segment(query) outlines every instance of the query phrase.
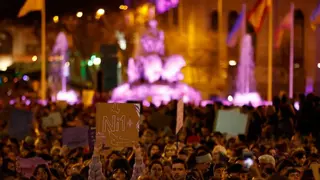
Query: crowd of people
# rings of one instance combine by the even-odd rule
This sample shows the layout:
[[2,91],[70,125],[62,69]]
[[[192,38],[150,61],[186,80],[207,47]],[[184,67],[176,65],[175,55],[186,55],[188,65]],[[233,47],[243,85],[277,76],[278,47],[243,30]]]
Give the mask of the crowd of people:
[[[224,180],[231,179],[235,180],[264,179],[315,180],[319,178],[319,156],[318,149],[320,145],[318,128],[320,124],[320,109],[319,98],[313,94],[306,95],[301,95],[297,98],[299,103],[299,108],[294,108],[293,103],[285,95],[274,98],[272,106],[262,106],[254,108],[249,105],[241,107],[226,106],[218,102],[201,107],[185,103],[184,112],[184,126],[177,134],[175,130],[176,123],[174,119],[168,127],[152,127],[152,113],[156,112],[176,119],[176,106],[177,102],[173,101],[168,104],[159,107],[151,106],[142,108],[142,121],[139,132],[140,142],[133,142],[133,146],[121,149],[109,149],[103,146],[103,141],[97,137],[95,145],[92,150],[87,147],[69,148],[62,144],[62,128],[80,126],[95,127],[95,109],[94,105],[86,107],[81,104],[67,106],[63,108],[51,101],[45,106],[32,101],[27,104],[20,98],[14,104],[0,103],[0,180],[18,179],[51,180],[80,180],[84,179],[95,180],[130,180]],[[215,121],[219,110],[239,108],[242,113],[248,114],[248,127],[246,133],[235,136],[214,131]],[[11,108],[33,111],[32,133],[21,140],[11,137],[7,134],[8,119],[1,113]],[[62,126],[46,128],[41,127],[41,119],[51,112],[60,112],[63,119]],[[22,171],[18,160],[22,158],[26,159],[40,157],[46,162],[35,166],[29,178]]]

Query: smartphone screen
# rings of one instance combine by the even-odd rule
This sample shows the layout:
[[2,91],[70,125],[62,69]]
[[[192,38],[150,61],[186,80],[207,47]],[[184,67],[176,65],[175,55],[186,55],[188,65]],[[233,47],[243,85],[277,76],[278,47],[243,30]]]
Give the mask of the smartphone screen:
[[253,160],[254,159],[248,158],[244,161],[244,164],[246,169],[250,169],[250,168],[253,164],[254,163]]

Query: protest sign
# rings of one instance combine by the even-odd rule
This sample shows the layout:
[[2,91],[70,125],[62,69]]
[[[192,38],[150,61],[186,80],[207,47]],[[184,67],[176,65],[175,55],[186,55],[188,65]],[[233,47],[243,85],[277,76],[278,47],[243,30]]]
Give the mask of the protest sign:
[[97,133],[102,133],[106,136],[106,141],[105,145],[108,147],[114,148],[131,147],[133,141],[138,142],[139,138],[138,136],[140,121],[140,105],[138,104],[127,103],[119,104],[118,103],[112,104],[102,103],[98,103],[97,106],[96,119],[96,123]]
[[247,134],[248,124],[248,116],[249,115],[240,113],[239,110],[235,109],[231,110],[219,110],[218,112],[217,119],[216,119],[214,131],[218,131],[218,132],[230,134],[230,135]]
[[183,127],[184,113],[184,103],[182,99],[178,101],[177,106],[177,112],[176,127],[176,134],[178,134],[180,129]]
[[34,157],[32,158],[17,158],[17,168],[16,166],[17,171],[23,175],[23,176],[27,178],[31,178],[35,169],[38,165],[45,164],[47,165],[48,162],[47,162],[43,159],[39,157]]
[[8,132],[11,137],[16,138],[19,140],[22,140],[31,132],[33,115],[31,111],[28,111],[16,109],[12,109],[11,113],[10,114],[10,118],[8,126]]
[[50,113],[49,116],[45,117],[42,118],[42,126],[44,129],[50,127],[56,127],[62,124],[62,118],[60,113],[58,112],[52,112],[54,113]]
[[89,145],[88,140],[88,131],[90,129],[86,126],[82,126],[84,127],[77,127],[65,128],[63,131],[63,145],[65,145],[69,147],[69,148],[73,148],[82,147]]

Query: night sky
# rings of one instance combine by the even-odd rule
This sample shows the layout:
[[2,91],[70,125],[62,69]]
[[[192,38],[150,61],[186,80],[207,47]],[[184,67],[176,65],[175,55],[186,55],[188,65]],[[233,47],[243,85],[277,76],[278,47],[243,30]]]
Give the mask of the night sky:
[[[105,12],[112,11],[117,11],[119,7],[119,5],[123,4],[123,0],[46,0],[47,18],[53,17],[55,15],[66,15],[70,14],[75,13],[80,10],[84,12],[94,12],[99,8],[103,8],[107,11]],[[1,19],[5,19],[9,18],[11,19],[15,19],[20,9],[23,5],[25,1],[26,0],[0,0],[0,17]],[[26,17],[27,19],[36,17],[40,15],[40,13],[35,12],[37,13],[31,13]]]

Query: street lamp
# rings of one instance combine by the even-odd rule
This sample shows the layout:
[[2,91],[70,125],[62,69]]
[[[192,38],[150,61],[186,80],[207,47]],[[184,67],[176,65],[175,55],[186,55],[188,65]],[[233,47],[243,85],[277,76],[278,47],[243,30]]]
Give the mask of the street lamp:
[[79,18],[81,18],[83,16],[83,12],[79,11],[81,12],[77,12],[76,16]]
[[96,15],[101,16],[105,14],[105,10],[101,8],[97,10]]
[[237,64],[238,63],[234,60],[230,60],[229,62],[229,66],[236,66]]
[[54,23],[58,23],[59,21],[59,16],[54,16],[53,19]]
[[32,58],[33,63],[34,62],[37,61],[38,58],[35,54]]
[[119,8],[121,10],[127,10],[128,8],[128,6],[126,5],[120,5]]
[[99,18],[105,14],[105,10],[101,8],[97,10],[95,18],[97,19],[101,19]]

